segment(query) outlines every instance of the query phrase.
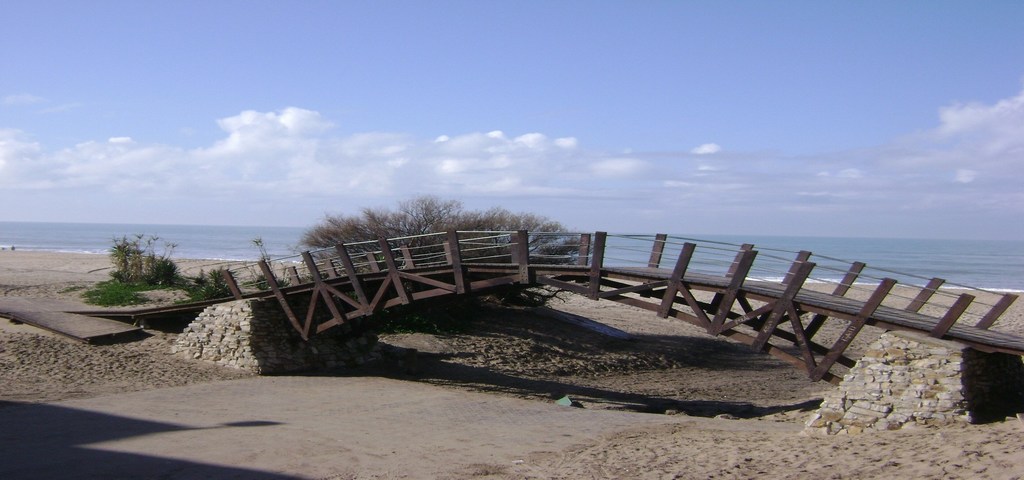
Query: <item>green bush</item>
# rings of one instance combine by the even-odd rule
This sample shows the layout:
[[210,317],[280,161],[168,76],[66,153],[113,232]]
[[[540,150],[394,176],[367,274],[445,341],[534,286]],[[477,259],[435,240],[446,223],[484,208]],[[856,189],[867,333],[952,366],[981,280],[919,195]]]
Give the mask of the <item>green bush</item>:
[[114,279],[109,281],[101,282],[83,293],[86,302],[94,305],[105,306],[114,306],[135,305],[147,302],[146,298],[139,293],[152,289],[152,287],[138,284],[127,284]]
[[156,255],[154,246],[159,237],[137,234],[132,237],[124,236],[114,239],[110,252],[113,268],[110,281],[100,283],[82,294],[87,303],[103,306],[114,306],[135,305],[147,302],[140,292],[161,288],[170,289],[179,289],[185,291],[191,301],[200,301],[228,297],[231,293],[219,270],[213,271],[189,278],[182,275],[178,266],[170,257],[174,244],[166,243],[162,254]]
[[113,245],[110,251],[110,256],[114,268],[110,275],[116,281],[127,284],[143,283],[148,285],[163,286],[173,286],[181,280],[177,265],[170,259],[171,253],[176,245],[165,242],[164,251],[161,255],[156,255],[154,246],[159,239],[159,237],[137,234],[130,238],[126,236],[113,239]]
[[178,285],[182,279],[177,264],[168,258],[154,258],[149,266],[147,267],[142,280],[145,284],[157,286],[169,287]]
[[189,301],[195,302],[228,297],[233,295],[219,268],[206,273],[201,271],[198,275],[188,279],[185,289],[189,297]]

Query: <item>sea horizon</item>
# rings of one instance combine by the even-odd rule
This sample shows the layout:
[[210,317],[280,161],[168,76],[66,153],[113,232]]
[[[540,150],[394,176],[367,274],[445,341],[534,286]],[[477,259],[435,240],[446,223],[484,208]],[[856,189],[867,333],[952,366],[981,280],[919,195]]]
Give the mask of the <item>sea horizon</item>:
[[[764,255],[772,252],[783,256],[802,250],[812,251],[815,255],[865,263],[883,272],[890,271],[909,275],[898,278],[901,283],[923,284],[922,278],[942,277],[952,286],[959,285],[995,291],[1024,291],[1024,240],[990,240],[816,236],[717,234],[670,234],[675,239],[691,239],[735,245],[750,243]],[[108,254],[115,239],[140,235],[158,238],[154,246],[156,253],[163,253],[164,242],[174,245],[170,256],[177,259],[256,260],[262,253],[253,240],[259,239],[268,255],[276,259],[299,254],[301,237],[308,227],[145,224],[53,222],[16,222],[0,221],[0,248],[73,253]],[[609,234],[613,237],[626,240],[631,234]]]

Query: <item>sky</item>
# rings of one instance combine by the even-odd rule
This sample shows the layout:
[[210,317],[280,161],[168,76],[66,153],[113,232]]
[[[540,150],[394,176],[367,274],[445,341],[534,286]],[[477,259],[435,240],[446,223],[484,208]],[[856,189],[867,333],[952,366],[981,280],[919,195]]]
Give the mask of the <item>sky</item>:
[[0,31],[0,203],[0,221],[283,226],[309,227],[329,215],[358,213],[363,207],[386,207],[421,194],[459,200],[473,210],[493,207],[542,214],[578,231],[1024,240],[1024,1],[885,1],[503,1],[92,1],[5,0]]

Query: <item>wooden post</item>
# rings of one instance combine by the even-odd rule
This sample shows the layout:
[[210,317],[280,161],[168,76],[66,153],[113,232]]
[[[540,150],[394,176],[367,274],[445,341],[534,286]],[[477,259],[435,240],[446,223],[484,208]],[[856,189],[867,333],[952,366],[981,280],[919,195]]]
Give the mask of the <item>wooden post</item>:
[[334,263],[334,259],[328,259],[325,265],[325,269],[327,274],[329,278],[333,279],[339,277],[339,273],[337,269],[337,265]]
[[286,269],[290,279],[293,285],[298,285],[302,283],[301,279],[295,266],[290,266]]
[[607,232],[596,232],[594,240],[592,259],[590,267],[589,284],[589,297],[594,300],[599,299],[603,265],[603,259],[605,251]]
[[462,294],[467,292],[467,285],[465,279],[465,274],[461,262],[461,255],[459,245],[458,235],[456,230],[451,230],[447,232],[447,240],[445,244],[446,257],[453,270],[454,280],[457,294]]
[[655,237],[647,268],[659,268],[667,239],[667,234],[657,234]]
[[[860,262],[854,262],[843,278],[833,291],[833,295],[840,296],[845,296],[867,264]],[[804,331],[807,338],[810,339],[819,331],[829,316],[821,314],[816,314],[809,323],[807,327]]]
[[524,284],[532,284],[529,265],[530,248],[529,243],[529,235],[527,230],[520,230],[516,232],[516,246],[515,251],[517,251],[516,259],[518,264],[520,282]]
[[400,248],[403,258],[403,267],[407,269],[415,268],[415,264],[410,248],[406,245],[402,245]]
[[302,335],[304,340],[308,340],[308,336],[303,331],[301,324],[288,303],[287,299],[281,290],[279,285],[268,263],[261,259],[258,264],[264,276],[265,280],[279,302],[293,328]]
[[942,318],[929,333],[930,337],[941,338],[964,313],[976,297],[968,294],[961,294],[958,298]]
[[303,260],[310,272],[315,288],[311,296],[303,329],[304,336],[308,337],[310,332],[315,315],[317,297],[319,296],[327,306],[333,319],[338,322],[344,322],[345,318],[335,301],[326,289],[319,271],[315,262],[310,253],[307,251],[302,253]]
[[224,268],[221,272],[222,277],[227,284],[233,296],[237,300],[242,300],[242,293],[238,285],[236,280],[231,272]]
[[796,271],[800,268],[801,262],[805,262],[809,260],[809,259],[812,254],[808,251],[800,251],[796,257],[794,262],[781,283],[788,284],[792,281]]
[[855,318],[850,323],[833,346],[814,370],[810,374],[810,378],[815,381],[821,380],[848,347],[867,321],[881,304],[897,282],[893,279],[885,278],[879,285],[869,299],[865,302]]
[[[792,276],[781,296],[777,300],[766,322],[761,328],[751,347],[758,351],[763,350],[769,339],[778,325],[791,308],[793,301],[815,266],[813,262],[797,260],[791,268]],[[799,341],[803,337],[802,332],[796,336]]]
[[[747,252],[752,251],[754,246],[753,244],[742,244],[728,271],[726,275],[728,277],[733,277],[736,272],[741,260]],[[747,275],[744,273],[744,277]]]
[[716,309],[716,313],[710,326],[709,333],[716,335],[721,333],[721,328],[728,316],[757,254],[750,244],[750,248],[741,250],[736,262],[730,269],[730,284],[720,298]]
[[[324,287],[323,279],[316,267],[316,265],[310,253],[307,251],[301,253],[305,263],[310,270],[314,284],[327,305],[334,319],[344,321],[344,317],[337,305],[327,292],[323,291]],[[305,329],[309,329],[308,323]],[[310,316],[312,313],[312,309],[310,309]]]
[[388,274],[395,288],[397,293],[403,304],[409,304],[412,300],[403,283],[399,274],[393,254],[387,240],[379,236],[378,241],[385,264],[388,270]]
[[983,329],[988,329],[1014,302],[1019,297],[1014,294],[1005,294],[987,314],[980,320],[976,326]]
[[684,245],[678,258],[657,313],[659,317],[666,318],[670,313],[675,300],[676,294],[684,287],[683,279],[696,247],[695,244],[687,242]]
[[370,271],[374,273],[377,273],[381,271],[380,265],[375,253],[373,252],[366,252],[365,256],[367,260]]
[[908,305],[905,310],[909,312],[919,312],[920,310],[934,294],[937,290],[946,280],[939,278],[933,278],[918,294]]
[[580,235],[580,241],[577,261],[577,265],[582,266],[586,266],[588,263],[588,258],[590,254],[591,238],[590,234],[585,233]]
[[335,247],[342,265],[343,270],[345,275],[349,280],[358,299],[363,309],[369,309],[369,301],[350,255],[345,244],[340,244]]

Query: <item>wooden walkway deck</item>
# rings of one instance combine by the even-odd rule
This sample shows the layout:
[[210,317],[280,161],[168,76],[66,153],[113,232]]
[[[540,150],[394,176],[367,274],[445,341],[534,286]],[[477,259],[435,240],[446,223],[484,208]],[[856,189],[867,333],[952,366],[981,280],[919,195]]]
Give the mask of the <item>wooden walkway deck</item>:
[[[383,309],[444,296],[479,293],[499,288],[548,286],[578,293],[595,300],[609,300],[640,307],[661,316],[677,318],[789,362],[813,379],[837,383],[854,362],[847,350],[866,325],[888,330],[908,330],[959,342],[981,351],[1024,355],[1024,338],[990,329],[1018,296],[973,290],[941,290],[944,280],[932,278],[923,286],[906,285],[884,276],[876,276],[862,263],[815,256],[810,252],[785,252],[790,258],[780,257],[778,251],[768,250],[762,255],[753,245],[700,244],[667,236],[611,236],[607,234],[531,234],[527,232],[452,232],[347,244],[272,261],[265,260],[223,272],[235,298],[275,298],[303,339]],[[135,319],[198,306],[177,306],[131,313]]]
[[117,321],[69,312],[81,308],[76,305],[42,299],[0,298],[0,317],[30,325],[80,341],[92,343],[117,339],[141,333],[141,328]]

